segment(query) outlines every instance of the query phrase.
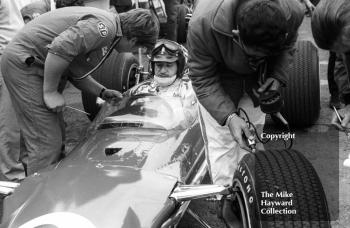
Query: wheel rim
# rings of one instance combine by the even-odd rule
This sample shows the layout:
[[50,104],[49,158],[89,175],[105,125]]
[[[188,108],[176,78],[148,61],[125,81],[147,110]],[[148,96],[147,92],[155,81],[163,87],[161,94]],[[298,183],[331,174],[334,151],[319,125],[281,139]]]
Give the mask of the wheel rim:
[[241,214],[240,212],[240,218],[243,224],[243,228],[248,228],[247,222],[246,211],[245,205],[242,198],[241,193],[242,192],[240,192],[236,194],[236,198],[237,198]]
[[248,203],[246,198],[244,198],[243,193],[242,191],[243,187],[239,181],[235,180],[233,182],[233,189],[234,189],[238,190],[234,193],[234,200],[235,198],[237,199],[240,211],[240,213],[239,217],[241,220],[242,224],[244,228],[253,228],[249,225],[252,224],[250,220],[249,211],[248,206],[247,208]]
[[130,67],[128,72],[126,88],[125,89],[123,85],[123,92],[127,90],[136,85],[136,76],[135,78],[136,71],[137,67],[138,69],[138,65],[137,63],[133,63]]

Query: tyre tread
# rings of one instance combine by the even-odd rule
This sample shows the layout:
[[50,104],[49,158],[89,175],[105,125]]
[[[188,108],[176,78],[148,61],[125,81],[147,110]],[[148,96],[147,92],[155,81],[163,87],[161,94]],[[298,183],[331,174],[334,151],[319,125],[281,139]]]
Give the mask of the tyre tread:
[[[255,204],[257,207],[254,213],[255,218],[260,218],[260,192],[265,191],[272,193],[279,191],[286,191],[293,194],[293,208],[297,210],[297,214],[293,215],[268,215],[263,218],[267,220],[261,223],[259,227],[278,228],[286,228],[309,227],[326,228],[330,227],[330,217],[324,191],[320,180],[315,170],[309,161],[300,152],[293,150],[269,150],[267,151],[259,151],[253,154],[246,154],[240,162],[240,166],[247,167],[248,171],[253,179],[256,199],[257,199]],[[240,178],[239,172],[235,172],[234,181]],[[275,196],[270,200],[282,200]]]

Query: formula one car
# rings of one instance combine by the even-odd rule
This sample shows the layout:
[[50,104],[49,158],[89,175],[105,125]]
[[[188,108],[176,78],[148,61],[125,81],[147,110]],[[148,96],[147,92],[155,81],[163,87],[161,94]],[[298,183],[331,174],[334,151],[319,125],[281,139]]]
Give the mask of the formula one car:
[[[5,194],[1,227],[12,228],[54,227],[59,228],[75,227],[98,228],[176,227],[179,223],[192,199],[222,195],[232,201],[232,207],[238,208],[237,216],[243,227],[255,228],[264,227],[322,227],[330,227],[327,203],[321,183],[313,167],[303,155],[293,150],[260,151],[246,154],[238,165],[233,181],[233,186],[201,184],[209,168],[205,159],[206,141],[202,131],[200,115],[198,111],[198,103],[192,91],[189,80],[183,79],[181,88],[170,95],[161,94],[152,81],[144,81],[129,90],[118,104],[104,104],[81,142],[69,155],[56,165],[32,175],[19,184],[8,182],[0,182],[0,193]],[[205,224],[205,220],[201,220],[201,224]]]
[[[289,70],[287,87],[282,88],[281,92],[284,102],[281,112],[288,122],[290,126],[300,128],[309,127],[317,121],[320,113],[320,94],[319,71],[318,50],[310,41],[305,40],[301,40],[296,43],[296,50],[294,56],[293,63]],[[131,53],[119,53],[113,52],[103,65],[93,75],[94,79],[109,88],[124,92],[135,85],[138,80],[136,76],[141,74],[138,65],[137,59]],[[97,102],[98,98],[86,93],[82,93],[82,98],[85,111],[91,114],[88,117],[92,120],[96,115],[99,109]]]

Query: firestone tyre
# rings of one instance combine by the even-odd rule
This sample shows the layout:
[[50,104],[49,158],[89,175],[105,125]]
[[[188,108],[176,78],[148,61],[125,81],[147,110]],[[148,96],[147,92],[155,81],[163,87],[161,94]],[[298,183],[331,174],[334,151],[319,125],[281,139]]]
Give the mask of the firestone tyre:
[[[294,150],[273,150],[269,151],[260,151],[256,153],[245,155],[238,165],[238,169],[234,172],[233,187],[237,192],[233,204],[234,208],[239,208],[241,219],[244,227],[255,228],[262,228],[279,227],[283,228],[302,227],[330,228],[330,217],[324,191],[318,175],[308,160],[300,153]],[[272,202],[281,204],[279,206],[270,206]]]
[[[124,92],[136,84],[135,74],[138,66],[138,62],[136,58],[130,53],[118,53],[115,51],[113,51],[104,64],[93,74],[93,78],[104,86],[109,89],[113,89],[122,92]],[[83,92],[82,95],[83,106],[85,111],[89,113],[88,117],[91,121],[94,119],[100,109],[100,106],[97,102],[97,97],[87,93]]]

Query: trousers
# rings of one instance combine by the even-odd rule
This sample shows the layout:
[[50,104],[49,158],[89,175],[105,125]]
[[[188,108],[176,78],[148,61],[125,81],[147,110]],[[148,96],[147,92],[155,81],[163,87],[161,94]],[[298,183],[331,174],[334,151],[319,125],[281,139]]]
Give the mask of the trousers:
[[30,175],[57,162],[61,155],[62,143],[62,125],[60,115],[47,109],[43,99],[43,68],[35,66],[29,66],[24,62],[22,56],[16,56],[20,51],[14,51],[10,50],[4,52],[3,58],[1,62],[1,68],[2,74],[10,95],[14,110],[16,114],[20,130],[20,137],[23,141],[23,150],[19,153],[23,154],[21,162],[26,166],[27,175]]
[[[209,164],[212,179],[214,184],[225,185],[232,185],[233,176],[239,162],[248,151],[242,149],[239,145],[233,138],[228,127],[226,126],[221,126],[201,104],[200,106],[200,110],[203,122],[205,132],[204,137],[205,137],[208,145],[207,156],[207,160]],[[266,114],[261,111],[259,106],[254,107],[253,102],[246,92],[239,101],[238,107],[244,109],[247,113],[250,120],[256,127],[259,135],[261,134],[265,123],[265,118]]]
[[[19,181],[25,178],[25,174],[23,165],[21,162],[21,148],[20,131],[15,112],[13,108],[9,93],[3,79],[0,66],[0,171],[1,175],[0,179],[3,179],[9,181]],[[2,56],[0,53],[0,64],[1,62]]]

